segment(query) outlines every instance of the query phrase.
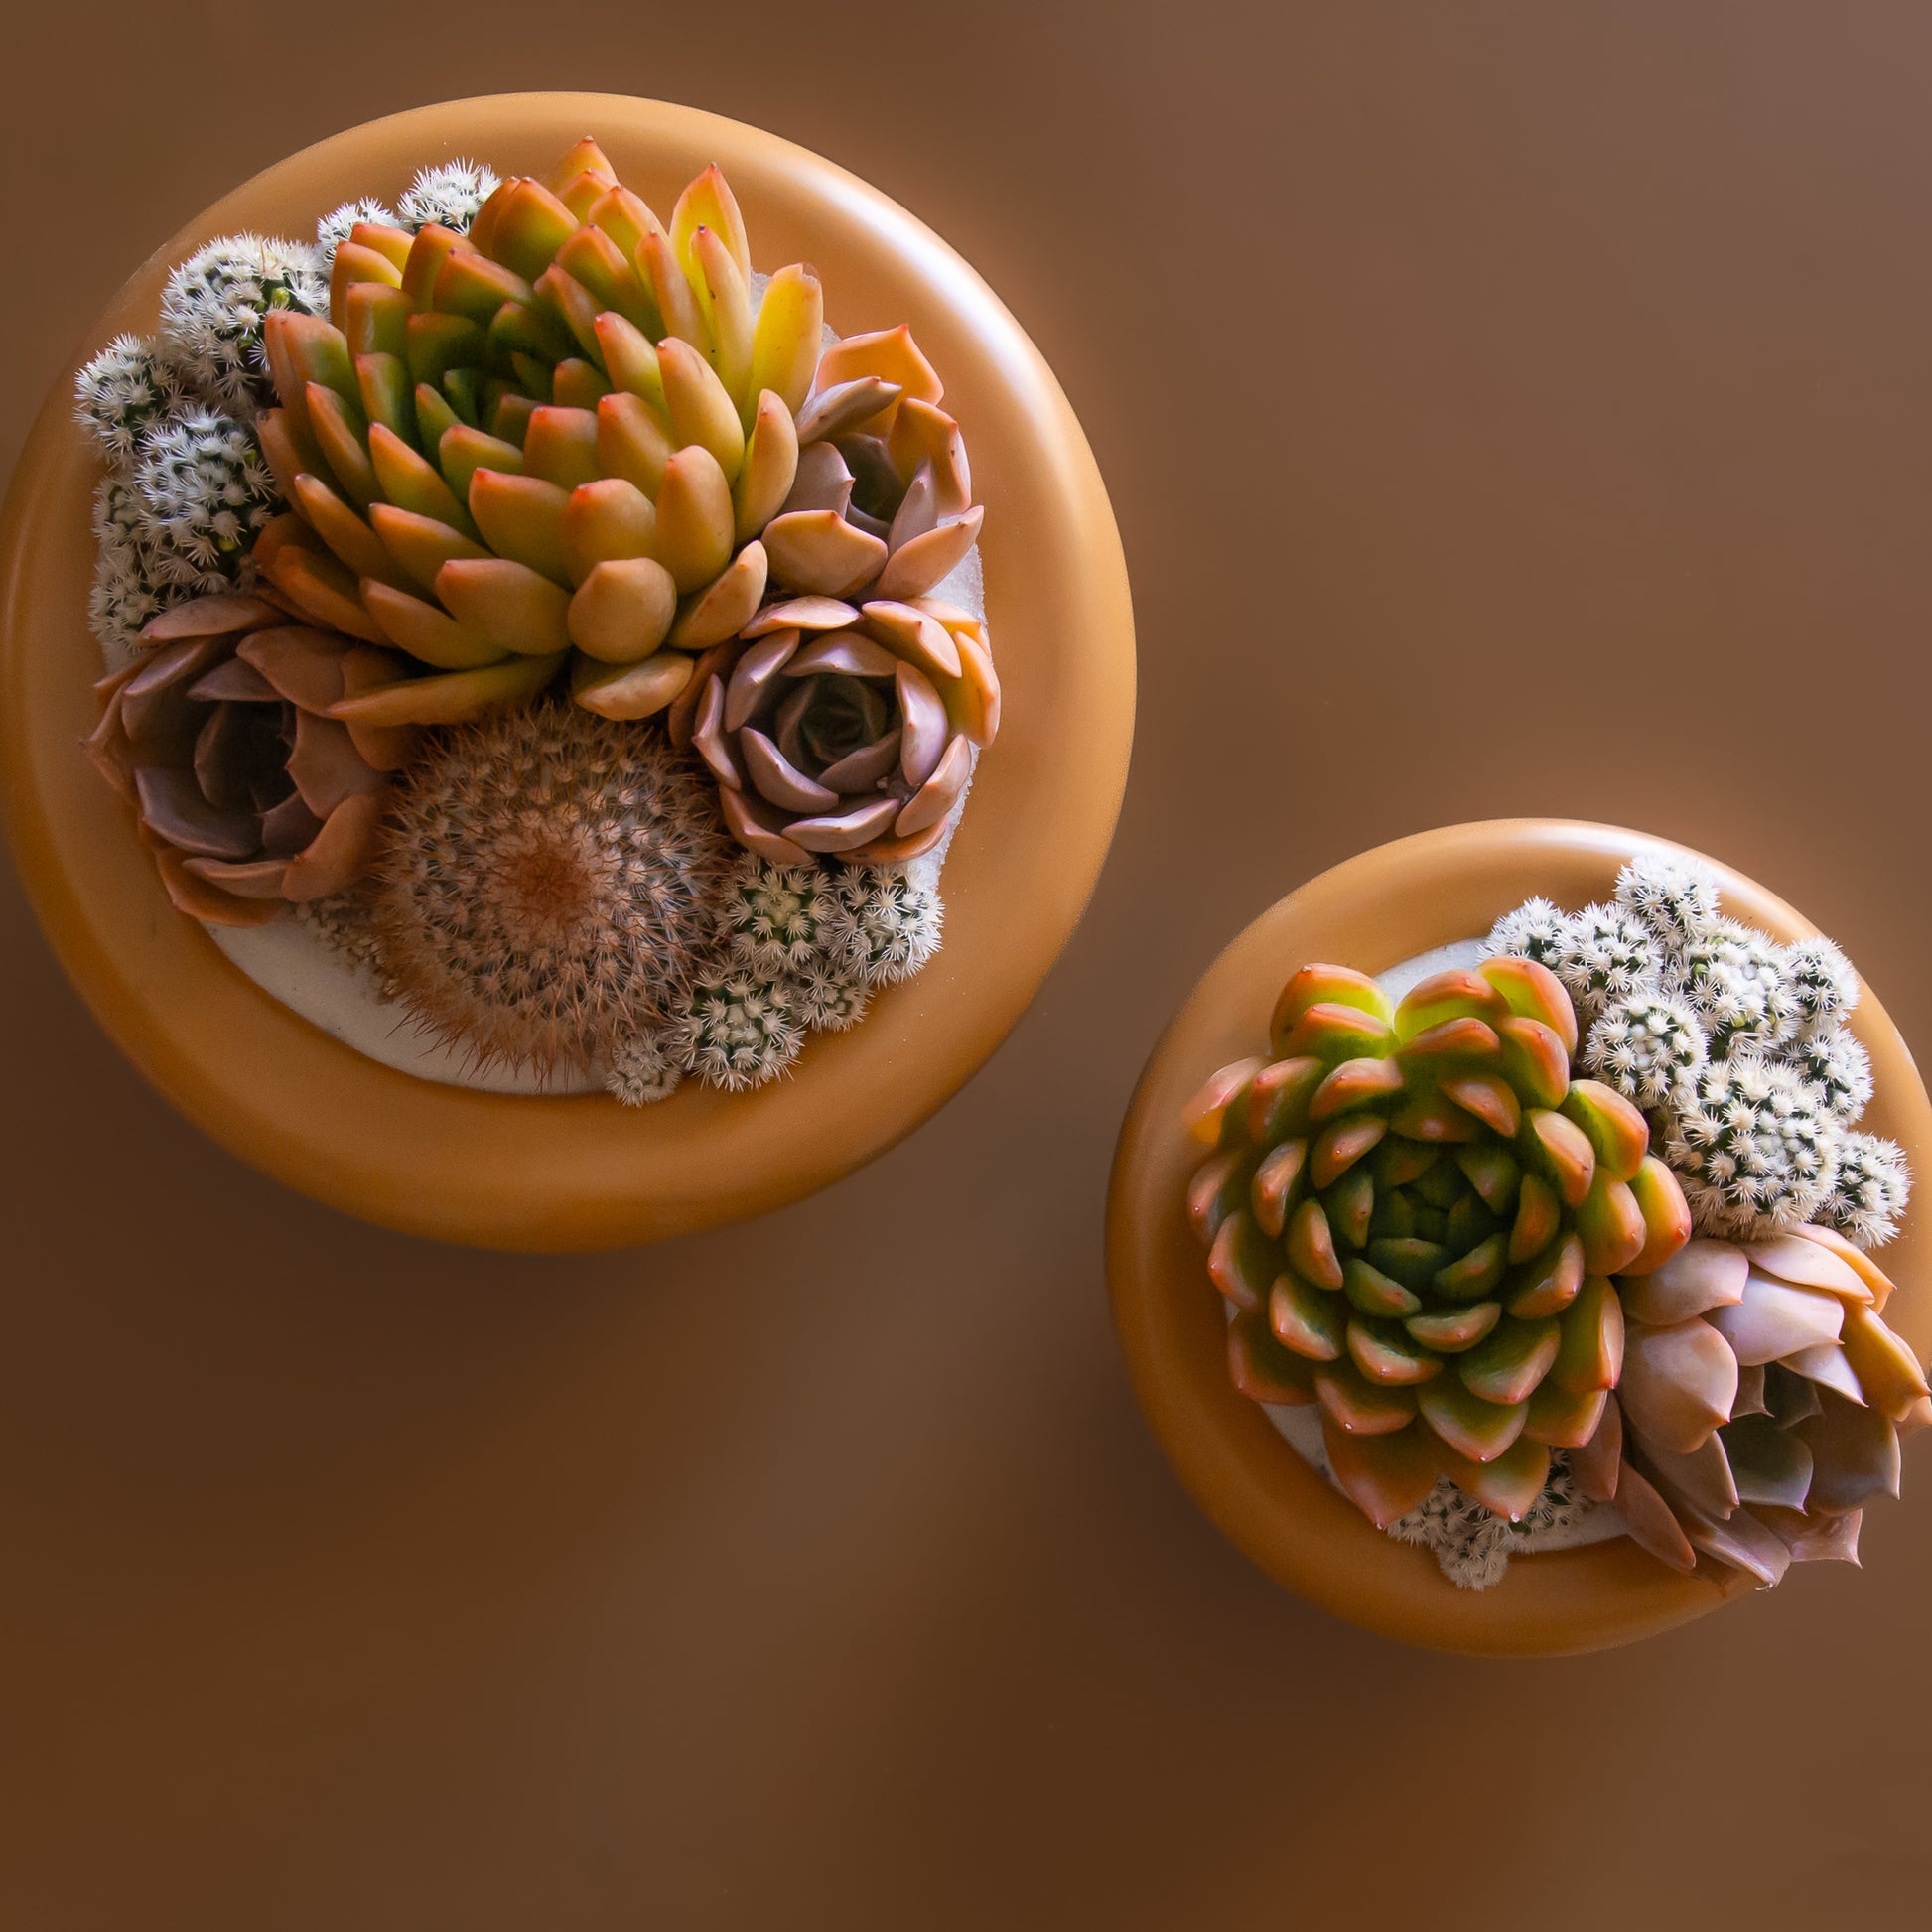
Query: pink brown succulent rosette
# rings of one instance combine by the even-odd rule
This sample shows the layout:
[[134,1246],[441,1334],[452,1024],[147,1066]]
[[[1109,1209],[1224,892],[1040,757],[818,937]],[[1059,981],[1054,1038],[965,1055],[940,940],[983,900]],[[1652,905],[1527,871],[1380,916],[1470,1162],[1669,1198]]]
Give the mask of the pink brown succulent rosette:
[[872,600],[858,607],[816,595],[767,607],[695,686],[695,703],[672,716],[673,733],[685,732],[716,777],[724,820],[741,844],[774,862],[796,864],[820,854],[871,864],[899,864],[937,846],[969,785],[979,752],[992,745],[999,723],[1000,689],[980,620],[935,601]]
[[397,679],[402,665],[393,654],[340,633],[293,621],[287,611],[257,595],[212,595],[176,606],[145,625],[138,654],[96,686],[102,714],[85,747],[104,775],[138,811],[142,834],[173,903],[190,916],[225,925],[259,925],[281,915],[291,903],[321,898],[351,886],[370,862],[395,773],[414,749],[414,728],[341,722],[327,715],[332,705]]
[[797,864],[819,855],[872,864],[902,863],[941,842],[999,723],[1000,689],[984,621],[930,594],[973,548],[982,524],[958,424],[938,406],[943,387],[904,327],[849,338],[825,351],[798,419],[799,464],[789,497],[762,533],[772,583],[783,593],[729,641],[707,652],[669,717],[673,737],[696,748],[717,780],[725,821],[740,843],[773,862]]

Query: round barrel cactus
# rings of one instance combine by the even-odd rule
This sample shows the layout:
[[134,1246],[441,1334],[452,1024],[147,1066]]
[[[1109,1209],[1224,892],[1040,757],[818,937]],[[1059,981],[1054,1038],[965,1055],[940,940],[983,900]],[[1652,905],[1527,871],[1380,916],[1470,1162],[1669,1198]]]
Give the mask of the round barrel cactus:
[[1501,957],[1423,980],[1394,1007],[1372,979],[1342,966],[1309,965],[1290,978],[1273,1014],[1270,1059],[1247,1059],[1217,1071],[1186,1111],[1188,1128],[1213,1151],[1191,1180],[1188,1207],[1215,1285],[1233,1307],[1229,1358],[1237,1387],[1262,1403],[1319,1404],[1329,1462],[1339,1486],[1379,1528],[1406,1514],[1444,1474],[1481,1504],[1516,1520],[1546,1484],[1552,1449],[1580,1447],[1592,1438],[1622,1366],[1624,1324],[1614,1277],[1654,1271],[1689,1240],[1690,1214],[1672,1172],[1651,1153],[1644,1115],[1607,1085],[1571,1076],[1579,1030],[1571,996],[1550,969],[1527,958]]

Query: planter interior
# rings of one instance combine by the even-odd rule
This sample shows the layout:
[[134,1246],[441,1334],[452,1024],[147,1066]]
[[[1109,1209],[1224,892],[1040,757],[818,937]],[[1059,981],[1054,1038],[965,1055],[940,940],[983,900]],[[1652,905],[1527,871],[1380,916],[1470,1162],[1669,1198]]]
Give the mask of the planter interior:
[[808,259],[824,278],[828,324],[841,335],[906,321],[937,367],[964,428],[987,520],[982,546],[991,636],[1007,695],[1005,728],[981,769],[944,874],[945,943],[918,978],[884,993],[850,1034],[813,1035],[791,1078],[745,1096],[686,1087],[658,1106],[630,1111],[605,1096],[514,1096],[433,1084],[368,1060],[297,1017],[224,961],[203,930],[170,907],[128,814],[80,754],[99,657],[84,617],[93,550],[88,508],[99,465],[71,415],[69,376],[58,382],[19,461],[0,537],[0,757],[10,828],[26,889],[65,968],[115,1042],[182,1112],[240,1157],[316,1198],[397,1229],[483,1245],[539,1250],[604,1247],[658,1238],[781,1206],[854,1170],[911,1130],[962,1085],[1016,1022],[1077,922],[1106,853],[1125,780],[1133,718],[1133,635],[1124,560],[1098,469],[1064,397],[1035,349],[973,270],[903,210],[831,164],[762,132],[686,108],[614,95],[525,94],[427,107],[344,133],[269,169],[196,219],[135,274],[87,337],[87,354],[120,331],[149,332],[167,270],[205,240],[239,228],[306,236],[320,215],[355,194],[393,197],[420,167],[467,154],[506,172],[544,172],[576,137],[595,132],[621,176],[660,207],[709,161],[722,165],[745,209],[758,267]]
[[[1395,842],[1342,864],[1280,901],[1237,936],[1204,975],[1157,1047],[1134,1096],[1116,1154],[1108,1211],[1108,1268],[1115,1321],[1146,1417],[1190,1492],[1229,1538],[1279,1583],[1336,1615],[1398,1640],[1455,1652],[1522,1655],[1580,1652],[1635,1640],[1704,1614],[1752,1587],[1749,1577],[1704,1560],[1689,1577],[1672,1571],[1624,1537],[1576,1549],[1515,1555],[1503,1580],[1483,1591],[1460,1590],[1442,1575],[1431,1552],[1378,1533],[1228,1380],[1224,1308],[1183,1210],[1183,1189],[1202,1153],[1180,1124],[1182,1109],[1212,1069],[1258,1050],[1279,989],[1300,965],[1330,960],[1374,974],[1436,947],[1486,933],[1497,916],[1538,893],[1569,909],[1608,897],[1619,867],[1640,852],[1686,857],[1683,848],[1633,832],[1570,821],[1512,820],[1450,827]],[[1918,1174],[1932,1162],[1932,1105],[1899,1033],[1867,987],[1850,1025],[1871,1055],[1876,1093],[1859,1125],[1902,1143]],[[1899,1287],[1886,1317],[1923,1360],[1932,1349],[1932,1304],[1922,1291],[1923,1208],[1875,1258]],[[1725,913],[1785,941],[1816,933],[1794,909],[1749,880],[1708,860],[1718,876]]]

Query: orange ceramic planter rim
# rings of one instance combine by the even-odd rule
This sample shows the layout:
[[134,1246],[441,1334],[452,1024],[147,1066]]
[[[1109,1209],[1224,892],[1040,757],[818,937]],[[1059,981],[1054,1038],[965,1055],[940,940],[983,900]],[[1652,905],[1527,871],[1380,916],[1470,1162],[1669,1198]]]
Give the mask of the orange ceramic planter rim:
[[100,662],[84,617],[93,548],[88,509],[99,462],[72,417],[69,374],[59,379],[21,455],[0,527],[0,761],[8,826],[29,897],[64,967],[111,1037],[181,1111],[237,1155],[314,1197],[386,1226],[440,1238],[528,1251],[586,1249],[651,1240],[782,1206],[849,1173],[913,1129],[966,1081],[1016,1023],[1076,924],[1106,856],[1125,783],[1134,708],[1133,626],[1124,558],[1102,481],[1080,427],[1044,360],[975,271],[906,211],[833,164],[766,133],[690,108],[618,95],[525,93],[430,106],[346,131],[273,166],[195,219],[137,271],[87,337],[88,355],[121,331],[151,332],[166,271],[207,238],[242,229],[307,236],[320,215],[359,194],[394,199],[419,168],[466,155],[507,172],[544,173],[577,137],[595,132],[621,175],[659,207],[710,161],[722,165],[744,207],[758,267],[811,260],[826,286],[827,321],[841,334],[906,322],[943,376],[966,437],[987,521],[982,544],[990,628],[1007,698],[1001,740],[984,760],[944,874],[945,945],[923,974],[883,994],[851,1033],[813,1035],[792,1078],[740,1097],[689,1088],[642,1111],[603,1096],[519,1097],[435,1085],[368,1060],[297,1017],[231,967],[203,932],[170,908],[125,810],[79,753]]
[[[1745,877],[1672,842],[1612,827],[1551,818],[1454,825],[1386,844],[1322,874],[1271,907],[1231,942],[1201,979],[1152,1054],[1127,1113],[1113,1167],[1107,1217],[1108,1273],[1115,1324],[1148,1422],[1188,1489],[1225,1535],[1279,1583],[1336,1615],[1403,1642],[1470,1654],[1568,1654],[1632,1641],[1704,1614],[1751,1587],[1747,1577],[1704,1562],[1692,1577],[1670,1571],[1627,1539],[1514,1558],[1503,1581],[1480,1592],[1455,1588],[1427,1550],[1377,1533],[1228,1380],[1223,1308],[1183,1212],[1183,1187],[1200,1152],[1180,1125],[1179,1112],[1209,1072],[1256,1049],[1280,987],[1299,965],[1326,959],[1374,973],[1439,946],[1486,933],[1498,915],[1537,893],[1570,909],[1608,897],[1617,870],[1638,852],[1700,859],[1717,873],[1726,913],[1786,941],[1817,932],[1796,910]],[[1898,1032],[1867,986],[1850,1024],[1871,1055],[1876,1094],[1860,1127],[1900,1141],[1921,1175],[1932,1166],[1932,1103]],[[1900,1287],[1887,1314],[1923,1360],[1932,1349],[1932,1308],[1923,1290],[1922,1206],[1878,1258]]]

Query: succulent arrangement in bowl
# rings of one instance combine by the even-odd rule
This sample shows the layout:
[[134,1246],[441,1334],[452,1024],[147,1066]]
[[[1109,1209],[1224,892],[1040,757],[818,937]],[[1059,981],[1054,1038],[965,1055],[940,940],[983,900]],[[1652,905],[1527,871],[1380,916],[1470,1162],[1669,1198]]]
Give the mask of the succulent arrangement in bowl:
[[175,906],[224,932],[299,921],[315,949],[476,1072],[507,1068],[541,1085],[601,1085],[632,1105],[663,1099],[687,1076],[732,1091],[784,1074],[813,1031],[855,1026],[878,989],[920,971],[941,941],[940,869],[1002,703],[978,582],[979,505],[941,378],[903,326],[834,337],[818,275],[804,263],[757,272],[743,212],[717,167],[690,181],[663,221],[586,138],[542,181],[463,161],[424,169],[392,207],[360,199],[320,217],[313,243],[242,233],[213,241],[174,269],[152,337],[120,337],[78,374],[75,406],[102,454],[90,619],[107,659],[88,753],[131,807]]
[[1860,985],[1845,955],[1823,938],[1781,944],[1723,913],[1716,879],[1695,863],[1642,857],[1622,870],[1610,900],[1572,912],[1532,897],[1397,998],[1349,967],[1311,963],[1292,974],[1275,1008],[1267,1053],[1222,1067],[1186,1108],[1185,1127],[1208,1150],[1188,1184],[1186,1210],[1226,1308],[1229,1374],[1380,1531],[1430,1547],[1452,1582],[1477,1590],[1497,1582],[1514,1553],[1623,1536],[1680,1572],[1706,1564],[1768,1587],[1807,1558],[1855,1559],[1864,1504],[1899,1489],[1899,1438],[1932,1420],[1932,1397],[1916,1354],[1883,1319],[1893,1285],[1870,1255],[1898,1232],[1911,1186],[1904,1151],[1857,1126],[1873,1086],[1868,1056],[1848,1026]]

